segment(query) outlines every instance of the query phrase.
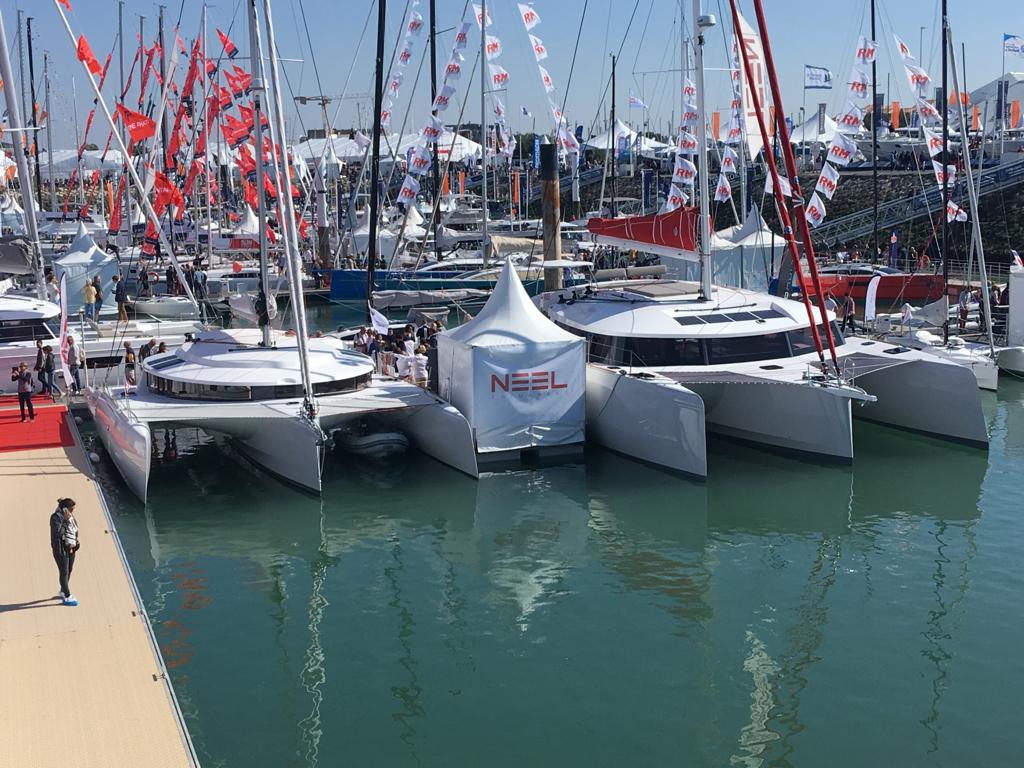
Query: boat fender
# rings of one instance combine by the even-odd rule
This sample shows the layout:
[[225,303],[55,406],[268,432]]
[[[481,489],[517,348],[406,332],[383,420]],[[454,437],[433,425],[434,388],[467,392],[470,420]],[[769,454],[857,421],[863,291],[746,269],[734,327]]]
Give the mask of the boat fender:
[[92,463],[99,463],[100,457],[98,453],[94,451],[89,452],[89,458]]

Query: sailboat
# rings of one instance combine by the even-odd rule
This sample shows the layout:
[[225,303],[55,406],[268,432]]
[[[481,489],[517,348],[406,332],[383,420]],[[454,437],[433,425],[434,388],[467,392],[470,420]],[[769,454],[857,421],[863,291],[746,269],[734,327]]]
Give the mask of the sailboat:
[[[638,250],[674,250],[679,254],[699,252],[702,281],[635,280],[600,283],[541,294],[537,302],[558,325],[589,339],[588,389],[602,379],[620,380],[647,376],[669,378],[691,397],[661,414],[661,421],[695,420],[694,396],[703,402],[702,421],[708,431],[770,447],[846,462],[853,461],[852,405],[864,419],[984,447],[988,442],[986,425],[972,373],[959,366],[912,349],[857,337],[843,338],[831,311],[756,291],[712,285],[706,163],[701,161],[698,180],[700,209],[686,208],[652,216],[590,221],[590,231],[633,243]],[[703,114],[704,88],[702,66],[704,32],[715,20],[700,14],[699,2],[695,2],[698,101]],[[827,362],[816,337],[825,334],[827,324],[834,340],[834,367]],[[638,387],[624,409],[642,409],[650,387]],[[694,455],[688,471],[698,475],[707,468],[705,456]],[[700,147],[707,147],[704,120],[698,122]]]
[[[310,492],[322,492],[322,470],[331,431],[368,415],[406,433],[422,451],[475,477],[478,469],[469,424],[455,408],[414,384],[374,374],[374,363],[369,357],[344,348],[342,341],[330,338],[307,338],[302,291],[292,279],[290,287],[297,328],[293,334],[272,331],[266,321],[259,330],[223,330],[206,333],[172,353],[152,356],[142,363],[138,385],[88,390],[87,401],[105,447],[131,490],[144,501],[147,495],[151,461],[152,427],[158,424],[188,425],[230,438],[243,453],[267,472]],[[262,96],[265,90],[255,5],[251,5],[249,22],[253,49],[253,94],[257,146],[261,146]],[[269,0],[264,2],[275,104],[274,115],[278,136],[283,136],[283,122],[276,70],[277,62]],[[292,212],[285,206],[284,240],[290,274],[298,274],[299,257],[291,225]],[[267,282],[266,238],[261,234],[260,245],[264,295]],[[290,170],[286,167],[274,177],[288,183]],[[256,174],[265,173],[260,152]]]

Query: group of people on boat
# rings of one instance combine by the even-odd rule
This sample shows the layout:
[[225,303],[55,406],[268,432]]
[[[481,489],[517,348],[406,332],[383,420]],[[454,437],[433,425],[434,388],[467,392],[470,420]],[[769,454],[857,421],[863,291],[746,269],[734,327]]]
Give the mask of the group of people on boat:
[[385,335],[372,328],[361,327],[353,339],[353,348],[373,358],[379,372],[390,375],[394,375],[421,386],[426,386],[429,374],[428,361],[428,350],[436,346],[436,336],[444,329],[440,321],[434,321],[416,328],[411,322],[400,329],[391,329]]

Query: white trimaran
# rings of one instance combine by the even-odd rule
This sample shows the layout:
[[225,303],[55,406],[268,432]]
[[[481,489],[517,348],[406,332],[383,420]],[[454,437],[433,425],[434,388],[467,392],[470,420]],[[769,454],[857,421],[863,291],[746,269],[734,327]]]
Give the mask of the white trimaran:
[[[87,399],[104,444],[131,490],[145,501],[148,487],[153,424],[194,426],[230,437],[243,452],[267,471],[305,489],[319,493],[328,432],[366,416],[405,432],[417,447],[441,461],[475,476],[477,469],[473,439],[466,419],[453,407],[413,384],[375,375],[373,362],[367,356],[344,349],[338,340],[308,337],[302,293],[296,278],[301,269],[290,194],[291,170],[286,161],[274,176],[280,200],[284,200],[283,231],[296,324],[296,335],[275,334],[265,322],[261,330],[228,330],[211,332],[171,354],[151,356],[142,365],[139,386],[89,391]],[[262,99],[266,89],[255,0],[247,2],[253,65],[254,124],[257,148],[262,147]],[[285,137],[270,0],[262,0],[274,99],[271,139]],[[263,235],[260,250],[262,269],[266,272],[266,243]],[[257,175],[264,175],[262,152],[257,150]],[[90,75],[97,98],[109,120],[110,116]],[[139,196],[150,216],[153,212],[144,194]],[[262,178],[256,178],[256,189],[263,190]],[[134,177],[136,191],[144,189]]]
[[[858,403],[858,415],[865,419],[976,445],[988,445],[987,430],[973,376],[967,369],[918,351],[863,338],[842,338],[832,312],[755,291],[712,286],[708,220],[703,62],[703,32],[715,23],[714,18],[701,15],[699,0],[694,0],[696,72],[700,118],[697,122],[701,151],[699,170],[701,282],[631,280],[580,286],[541,295],[536,301],[557,324],[590,340],[587,380],[588,434],[613,449],[627,450],[652,462],[699,475],[707,474],[702,429],[757,443],[847,462],[853,459],[852,403]],[[693,211],[681,209],[669,214],[637,218],[654,220],[650,230],[655,236],[632,245],[642,250],[661,231],[694,230]],[[836,374],[812,341],[812,319],[822,336],[829,322],[835,342]],[[591,222],[592,231],[617,227],[614,223]],[[744,91],[759,108],[757,91]],[[628,219],[619,229],[631,230]]]

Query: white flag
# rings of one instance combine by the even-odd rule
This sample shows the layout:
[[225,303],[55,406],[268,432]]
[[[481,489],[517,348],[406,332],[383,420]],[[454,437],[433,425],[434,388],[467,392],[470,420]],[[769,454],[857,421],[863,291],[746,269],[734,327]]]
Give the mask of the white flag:
[[677,145],[676,149],[678,153],[693,155],[697,153],[698,143],[698,138],[684,129],[680,134],[677,141]]
[[443,123],[438,117],[431,116],[422,131],[422,135],[428,144],[433,144],[440,138],[443,133],[444,128]]
[[459,30],[456,35],[454,50],[458,50],[465,49],[468,44],[468,33],[472,22],[463,22],[461,25]]
[[432,111],[438,112],[442,112],[446,111],[455,92],[455,88],[451,85],[445,84],[437,93],[432,106]]
[[[480,5],[473,3],[474,14],[478,27],[481,25],[483,12]],[[486,18],[486,26],[491,26],[492,22],[491,12],[487,11]]]
[[499,38],[491,35],[487,35],[485,41],[485,51],[487,60],[490,61],[498,57],[502,52],[502,45]]
[[857,49],[855,55],[855,63],[865,65],[873,63],[875,59],[877,50],[877,43],[864,36],[860,36],[858,42]]
[[848,82],[848,90],[850,97],[861,100],[867,99],[869,94],[870,78],[867,72],[855,66],[851,72],[850,80]]
[[740,143],[742,139],[742,130],[740,118],[735,115],[730,119],[726,129],[726,134],[722,141],[727,144],[736,145]]
[[940,121],[941,118],[937,108],[928,102],[918,96],[917,101],[917,109],[922,123],[927,124],[931,124]]
[[499,65],[489,63],[488,67],[490,74],[491,83],[494,88],[503,88],[507,86],[509,81],[509,73]]
[[672,179],[673,183],[689,186],[693,185],[696,177],[697,169],[695,164],[680,156],[677,156]]
[[943,145],[941,135],[932,131],[923,125],[922,128],[930,156],[934,158],[942,153]]
[[721,168],[722,172],[731,173],[736,173],[737,171],[738,154],[730,147],[726,146],[723,151],[723,154],[721,162]]
[[390,331],[389,323],[386,316],[371,306],[369,306],[369,312],[371,319],[371,323],[374,330],[383,335],[387,335]]
[[951,222],[955,221],[960,222],[966,222],[968,219],[968,214],[954,202],[950,200],[947,205],[947,221]]
[[913,60],[914,58],[910,51],[909,47],[897,36],[894,34],[893,36],[895,40],[898,51],[903,61]]
[[844,133],[851,133],[855,134],[860,132],[863,126],[864,110],[860,108],[848,100],[845,113],[841,116],[837,122],[838,129]]
[[812,227],[818,227],[824,220],[826,216],[826,210],[823,203],[816,193],[812,195],[812,197],[805,210],[805,217]]
[[[757,91],[761,105],[768,104],[768,91],[767,84],[769,80],[764,63],[765,57],[760,38],[743,17],[739,14],[736,20],[740,28],[744,50],[748,52],[748,58],[752,73],[752,79],[743,78],[742,94],[736,92],[740,85],[738,80],[733,80],[734,94],[742,99],[742,110],[744,117],[744,130],[746,137],[747,150],[752,161],[755,161],[763,146],[756,114],[752,102],[753,89]],[[734,40],[733,49],[738,50]]]
[[381,125],[385,127],[389,125],[392,113],[392,100],[389,98],[385,98],[382,105],[381,116]]
[[528,5],[519,2],[518,8],[526,30],[529,31],[540,22],[540,17],[533,8]]
[[905,68],[911,88],[915,90],[919,94],[923,93],[927,88],[931,82],[931,78],[924,69],[916,65],[908,63],[904,63]]
[[424,145],[420,145],[414,149],[409,158],[409,173],[416,175],[420,175],[426,172],[430,169],[432,162],[432,152]]
[[500,98],[494,95],[494,113],[496,118],[496,122],[500,123],[504,123],[506,113],[504,105]]
[[700,115],[696,105],[689,103],[684,103],[681,118],[682,125],[687,127],[695,124],[699,121]]
[[[783,196],[787,198],[792,198],[792,188],[788,177],[780,175],[779,180],[780,188]],[[774,182],[771,173],[766,176],[765,189],[765,195],[774,194]]]
[[371,139],[364,134],[360,131],[357,131],[353,138],[359,149],[363,150],[367,148],[371,143]]
[[832,140],[828,148],[827,159],[834,164],[840,166],[846,166],[851,162],[857,151],[857,146],[855,142],[843,135],[840,131],[836,130],[833,135]]
[[715,191],[714,198],[716,202],[724,202],[729,200],[732,196],[731,187],[725,173],[720,173]]
[[689,200],[688,195],[675,184],[671,184],[670,189],[664,204],[659,212],[666,213],[673,211],[687,204]]
[[956,165],[945,165],[932,159],[933,170],[936,178],[937,185],[941,188],[944,184],[949,187],[954,187],[956,180]]
[[838,171],[830,164],[827,162],[822,165],[821,173],[818,178],[815,191],[823,194],[827,199],[831,200],[836,190],[840,176]]
[[[804,65],[804,89],[832,89],[832,72],[826,68],[808,65]],[[738,76],[738,69],[736,71]]]
[[538,68],[544,88],[547,93],[552,93],[555,89],[552,78],[544,67],[538,64]]
[[564,118],[562,111],[555,103],[549,100],[549,105],[556,125],[560,124]]
[[1005,54],[1018,57],[1024,57],[1024,38],[1014,35],[1004,33],[1003,38],[1003,49]]
[[545,46],[539,38],[531,34],[528,34],[535,56],[537,62],[547,58],[548,54]]
[[417,11],[413,10],[406,28],[406,35],[410,37],[418,36],[424,26],[422,16]]
[[446,66],[444,74],[446,80],[456,80],[460,78],[462,69],[463,56],[455,50]]
[[689,77],[684,78],[683,93],[684,98],[688,101],[696,98],[696,87],[694,83]]
[[571,130],[563,124],[559,126],[557,133],[557,137],[559,145],[564,151],[571,152],[577,152],[580,148],[580,144]]
[[418,180],[411,175],[407,175],[398,194],[397,201],[405,203],[410,203],[414,201],[419,191],[420,187]]

